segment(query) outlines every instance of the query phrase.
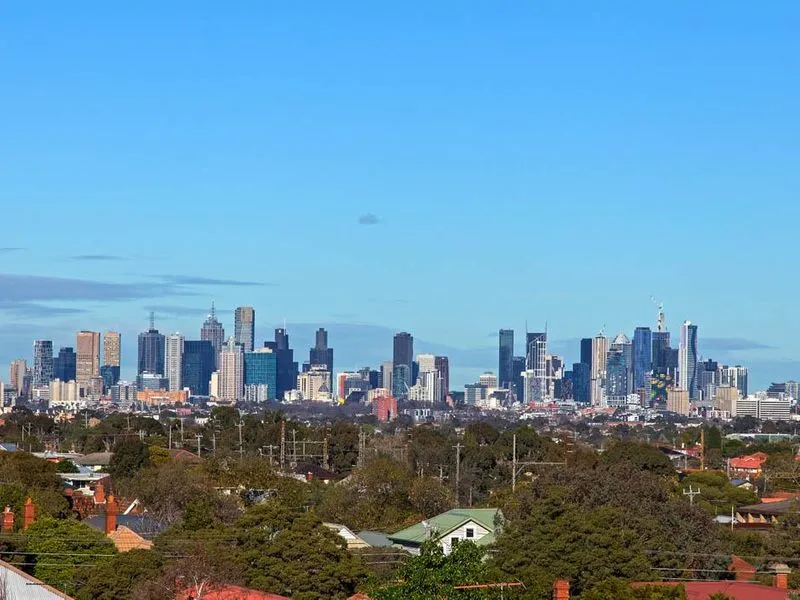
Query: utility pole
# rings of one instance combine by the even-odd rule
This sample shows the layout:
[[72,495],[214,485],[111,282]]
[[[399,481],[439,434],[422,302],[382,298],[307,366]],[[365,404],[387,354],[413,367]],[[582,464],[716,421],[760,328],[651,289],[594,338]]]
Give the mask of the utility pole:
[[690,506],[693,506],[694,498],[695,496],[700,494],[700,490],[699,486],[698,489],[694,490],[690,484],[690,486],[688,490],[684,489],[683,492],[684,495],[689,496],[690,504]]
[[169,428],[169,448],[171,451],[172,447],[172,435],[173,425],[174,424],[170,423]]
[[239,420],[241,421],[237,424],[239,431],[239,447],[240,459],[243,458],[244,451],[243,442],[242,429],[244,424],[243,420]]
[[700,439],[701,441],[700,453],[701,467],[701,471],[705,471],[705,429],[701,427],[701,435]]
[[460,504],[460,495],[459,491],[460,483],[460,451],[462,447],[459,441],[453,448],[455,449],[456,453],[456,471],[455,494],[455,502],[457,508]]
[[214,431],[212,431],[212,451],[215,456],[216,453],[216,432]]
[[181,417],[180,422],[181,448],[183,445],[183,443],[185,439],[184,434],[184,419],[182,418]]
[[439,467],[439,482],[442,483],[443,481],[443,465],[440,464]]
[[199,433],[195,434],[195,435],[197,442],[197,456],[200,457],[201,455],[201,444],[202,434]]
[[517,465],[516,442],[516,433],[514,433],[512,439],[512,493],[514,493],[516,487]]
[[323,441],[323,462],[322,466],[324,470],[329,471],[329,452],[328,439],[327,434]]
[[285,421],[281,420],[280,439],[280,466],[281,470],[285,470]]

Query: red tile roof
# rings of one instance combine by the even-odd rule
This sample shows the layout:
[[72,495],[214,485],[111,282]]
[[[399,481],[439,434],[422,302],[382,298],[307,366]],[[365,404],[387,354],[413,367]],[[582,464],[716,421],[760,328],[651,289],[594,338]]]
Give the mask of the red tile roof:
[[764,463],[767,459],[768,455],[762,452],[757,452],[753,454],[731,459],[730,464],[731,468],[738,469],[753,469],[757,470],[761,469]]
[[[229,585],[213,586],[202,591],[202,600],[291,600],[290,598],[276,594],[254,590],[239,586]],[[193,600],[197,597],[194,589],[189,589],[178,594],[177,600]]]
[[697,581],[695,582],[638,582],[630,584],[634,587],[653,585],[676,586],[682,584],[685,588],[688,600],[706,600],[711,596],[718,593],[725,594],[734,600],[788,600],[789,596],[788,590],[752,583],[740,581]]

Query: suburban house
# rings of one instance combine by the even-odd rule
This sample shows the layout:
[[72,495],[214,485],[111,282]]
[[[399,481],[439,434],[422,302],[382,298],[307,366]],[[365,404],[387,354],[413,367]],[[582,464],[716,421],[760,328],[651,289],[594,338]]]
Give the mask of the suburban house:
[[735,475],[752,478],[756,478],[761,475],[764,464],[769,457],[765,452],[757,452],[756,453],[735,458],[729,459],[729,464],[731,472]]
[[498,508],[489,509],[453,509],[430,519],[426,520],[388,536],[394,545],[400,547],[414,555],[419,555],[420,547],[426,540],[436,540],[446,554],[450,553],[454,544],[463,541],[470,541],[480,545],[487,545],[494,542],[503,522],[503,514]]
[[369,548],[370,544],[361,538],[345,525],[334,523],[327,523],[323,523],[327,528],[336,533],[346,542],[348,550],[352,550]]
[[37,600],[73,600],[63,592],[44,583],[40,580],[24,572],[7,562],[0,560],[0,597],[14,599]]
[[735,526],[755,528],[763,527],[768,528],[774,525],[780,517],[796,512],[800,506],[800,499],[796,497],[791,497],[784,500],[765,502],[757,504],[738,507],[735,513]]

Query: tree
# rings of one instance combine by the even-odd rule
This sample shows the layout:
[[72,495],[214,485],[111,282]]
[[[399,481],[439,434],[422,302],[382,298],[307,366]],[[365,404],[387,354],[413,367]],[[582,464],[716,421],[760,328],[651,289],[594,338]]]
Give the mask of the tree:
[[63,460],[58,462],[56,466],[57,473],[75,473],[79,472],[79,470],[72,460]]
[[[424,600],[455,597],[455,586],[474,584],[484,582],[487,577],[487,570],[483,559],[486,551],[471,542],[456,543],[449,555],[445,555],[441,546],[434,541],[428,541],[422,544],[419,555],[408,560],[398,573],[400,583],[393,583],[370,591],[369,596],[375,600]],[[485,597],[482,591],[474,590],[460,590],[457,597],[466,600]]]
[[78,587],[78,581],[87,575],[86,570],[117,554],[113,543],[101,532],[75,520],[44,517],[36,520],[26,531],[28,542],[26,550],[35,562],[33,569],[33,575],[57,589],[68,589],[73,590]]
[[682,480],[680,487],[684,488],[690,485],[701,490],[696,499],[696,505],[714,515],[721,514],[730,514],[732,507],[756,503],[758,499],[757,495],[752,491],[734,486],[729,481],[724,472],[705,471],[690,474]]
[[243,567],[243,578],[247,586],[290,596],[296,600],[343,599],[354,593],[357,585],[364,579],[366,572],[358,560],[347,551],[345,541],[334,532],[327,528],[313,513],[292,511],[275,501],[251,507],[235,525],[236,546],[232,560]]
[[162,572],[163,560],[159,555],[149,550],[135,549],[115,556],[104,562],[100,563],[94,568],[88,570],[86,583],[75,596],[79,600],[127,600],[132,597],[134,589],[141,583],[159,578]]
[[658,475],[674,476],[675,470],[669,458],[657,448],[640,442],[616,441],[611,443],[601,457],[602,462],[609,465],[625,462],[631,463],[639,469],[648,471]]
[[628,582],[618,579],[610,579],[602,582],[580,595],[579,600],[683,600],[687,598],[685,589],[682,585],[672,586],[662,586],[656,585],[633,588]]
[[124,438],[114,445],[112,456],[109,465],[109,473],[114,477],[132,477],[149,464],[150,457],[147,445],[140,440],[135,438]]
[[430,518],[448,510],[454,506],[454,500],[453,495],[450,489],[444,485],[437,479],[430,477],[420,477],[413,480],[410,486],[409,493],[409,499],[413,508],[425,518]]

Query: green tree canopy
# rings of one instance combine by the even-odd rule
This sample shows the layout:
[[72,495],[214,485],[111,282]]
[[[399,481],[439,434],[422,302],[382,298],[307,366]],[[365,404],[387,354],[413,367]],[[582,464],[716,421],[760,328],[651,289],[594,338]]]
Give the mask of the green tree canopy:
[[132,438],[128,437],[121,440],[114,445],[113,454],[110,461],[108,470],[113,477],[124,478],[132,477],[137,474],[140,470],[149,465],[150,457],[147,445],[137,438]]

